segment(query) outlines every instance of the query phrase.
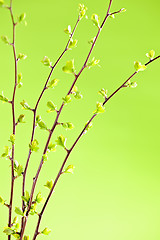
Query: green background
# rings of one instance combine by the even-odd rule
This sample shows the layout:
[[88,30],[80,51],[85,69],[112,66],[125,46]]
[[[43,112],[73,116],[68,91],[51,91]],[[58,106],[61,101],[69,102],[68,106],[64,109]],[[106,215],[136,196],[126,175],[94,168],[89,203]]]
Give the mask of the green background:
[[[40,230],[47,226],[53,230],[49,236],[39,236],[38,239],[72,240],[89,239],[95,240],[99,239],[116,240],[160,240],[160,234],[159,224],[160,220],[160,117],[159,109],[160,103],[159,91],[160,87],[159,77],[160,73],[160,62],[158,60],[149,66],[145,72],[141,72],[133,79],[138,82],[138,87],[134,89],[122,89],[106,106],[106,112],[95,119],[94,126],[79,142],[70,157],[69,163],[75,165],[74,174],[63,175],[60,180],[53,196],[48,205],[41,225]],[[57,127],[52,140],[54,141],[60,133],[67,137],[67,146],[70,147],[87,121],[91,116],[97,101],[102,101],[102,97],[96,93],[102,88],[106,88],[110,94],[134,72],[133,64],[136,59],[144,64],[147,60],[145,54],[153,48],[158,56],[160,52],[159,44],[160,40],[159,24],[160,20],[159,10],[160,6],[159,0],[143,0],[139,1],[113,0],[111,11],[118,10],[123,7],[127,9],[126,13],[117,15],[115,19],[108,19],[91,56],[101,60],[100,62],[101,68],[97,67],[84,71],[78,81],[77,85],[83,95],[83,100],[73,100],[71,104],[67,105],[61,115],[60,121],[72,121],[76,128],[70,131]],[[44,1],[40,0],[28,1],[13,0],[14,13],[16,16],[26,11],[28,24],[26,28],[23,24],[17,27],[16,40],[17,52],[23,52],[28,56],[25,61],[21,61],[18,65],[19,72],[23,72],[23,88],[17,90],[16,99],[16,112],[17,118],[21,112],[26,114],[26,124],[17,127],[16,150],[16,158],[18,162],[24,165],[28,152],[28,144],[30,140],[31,130],[32,113],[22,110],[19,102],[24,99],[32,106],[34,106],[50,70],[39,61],[46,55],[54,62],[65,47],[68,37],[63,31],[69,24],[73,27],[77,18],[77,7],[80,0],[54,1],[48,0]],[[46,113],[46,100],[51,100],[59,106],[63,97],[73,81],[73,77],[62,72],[62,68],[67,60],[75,59],[75,64],[77,71],[80,69],[88,53],[90,47],[87,41],[94,37],[97,31],[95,26],[90,22],[91,13],[99,13],[101,20],[105,16],[109,1],[103,0],[96,1],[86,0],[82,2],[88,7],[88,20],[83,19],[80,23],[74,37],[78,40],[78,47],[65,55],[55,70],[53,77],[60,79],[58,86],[53,90],[46,92],[43,98],[38,111],[48,126],[52,125],[55,115]],[[11,98],[13,89],[14,75],[12,48],[0,42],[0,89],[7,97]],[[66,153],[58,146],[57,152],[49,154],[49,159],[42,169],[36,191],[41,191],[43,196],[47,196],[48,190],[43,187],[47,180],[54,179]],[[8,144],[8,139],[12,130],[10,105],[0,103],[0,152],[3,152],[3,147]],[[27,178],[27,190],[30,190],[32,179],[39,163],[44,144],[48,136],[47,132],[37,129],[36,136],[40,143],[41,151],[32,155]],[[10,190],[10,175],[9,160],[0,159],[0,193],[8,202]],[[11,39],[12,27],[9,12],[4,9],[0,9],[0,35],[6,35]],[[0,206],[0,239],[7,239],[2,232],[8,221],[8,209]],[[16,181],[14,206],[21,206],[21,177]],[[26,235],[32,233],[37,220],[36,216],[31,216],[27,228]]]

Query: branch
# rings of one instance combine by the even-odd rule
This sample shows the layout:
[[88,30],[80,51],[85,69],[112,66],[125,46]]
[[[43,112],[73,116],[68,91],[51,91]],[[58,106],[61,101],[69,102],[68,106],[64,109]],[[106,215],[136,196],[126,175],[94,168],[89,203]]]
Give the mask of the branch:
[[[62,58],[64,54],[68,51],[68,47],[72,38],[73,37],[78,25],[80,19],[78,16],[78,18],[75,25],[73,30],[68,41],[64,50],[56,61],[54,65],[51,68],[51,70],[43,88],[43,89],[37,101],[34,109],[33,110],[34,115],[33,118],[33,125],[31,137],[30,143],[31,141],[31,144],[34,138],[36,125],[36,115],[39,104],[44,93],[47,89],[47,85],[50,79],[55,68]],[[29,149],[28,157],[26,163],[23,175],[22,192],[22,196],[24,196],[25,190],[26,176],[29,163],[32,151]],[[22,209],[24,212],[25,208],[25,205],[23,199],[22,201]],[[22,218],[21,229],[21,233],[22,231],[23,226],[24,217]]]
[[[47,198],[41,211],[38,216],[38,220],[36,228],[34,235],[33,240],[36,240],[39,230],[39,228],[41,221],[43,215],[49,201],[51,197],[57,183],[60,177],[63,172],[64,167],[71,153],[78,142],[84,133],[89,124],[90,124],[97,115],[96,113],[92,115],[92,116],[85,126],[82,130],[81,132],[75,141],[70,149],[71,150],[68,150],[67,154],[64,160],[56,178],[52,187]],[[137,71],[136,71],[119,87],[118,87],[116,91],[114,91],[103,103],[103,107],[118,91],[122,88],[123,88],[126,83],[138,73]],[[151,63],[156,60],[160,58],[160,55],[146,63],[145,66],[149,65]]]
[[[11,103],[12,107],[12,114],[13,130],[12,132],[15,136],[16,130],[15,111],[15,97],[17,85],[17,61],[15,45],[15,30],[16,22],[15,24],[13,15],[12,6],[12,0],[10,2],[10,7],[8,8],[10,12],[13,28],[13,40],[12,45],[14,58],[15,70],[15,82],[14,86],[12,99]],[[14,163],[15,147],[13,143],[12,145],[12,149],[11,166],[11,185],[10,202],[8,206],[9,210],[9,212],[8,227],[11,227],[12,214],[13,200],[14,180],[15,182],[14,169]],[[8,237],[8,240],[12,239],[11,238],[10,234]]]

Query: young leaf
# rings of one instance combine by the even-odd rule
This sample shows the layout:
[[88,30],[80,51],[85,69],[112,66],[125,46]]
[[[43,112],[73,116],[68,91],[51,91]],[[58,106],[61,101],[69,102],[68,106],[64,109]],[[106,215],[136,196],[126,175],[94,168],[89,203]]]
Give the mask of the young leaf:
[[65,170],[64,173],[72,173],[73,175],[74,169],[75,167],[73,165],[69,165]]
[[50,234],[51,230],[46,227],[41,233],[41,234],[48,235]]
[[47,88],[53,88],[58,84],[59,80],[58,79],[55,79],[51,80],[48,84]]
[[26,123],[24,121],[25,115],[23,114],[21,114],[18,118],[17,122],[20,123]]
[[0,101],[5,102],[9,102],[8,98],[7,98],[3,95],[3,91],[1,96],[0,94]]
[[91,17],[91,19],[94,25],[98,27],[99,29],[100,27],[100,19],[98,15],[97,14],[93,14]]
[[57,139],[56,141],[57,145],[58,145],[66,149],[66,142],[67,138],[66,138],[62,135],[60,135]]
[[34,139],[30,145],[29,143],[29,149],[30,147],[31,151],[37,152],[39,149],[38,145],[40,144],[38,142],[35,138],[35,141]]
[[10,235],[14,233],[14,229],[13,231],[10,227],[5,227],[3,232],[7,235]]
[[105,107],[104,109],[103,103],[99,103],[99,101],[96,106],[96,110],[93,112],[94,114],[103,113],[105,112]]
[[83,97],[83,96],[80,91],[75,92],[73,94],[74,98],[78,99],[82,99]]
[[22,73],[19,73],[18,75],[17,84],[18,88],[21,88],[23,85],[22,81],[21,83],[22,77]]
[[42,120],[40,115],[37,115],[36,118],[36,127],[38,123]]
[[10,135],[10,140],[9,141],[13,144],[15,144],[15,135],[13,134]]
[[135,60],[134,65],[136,72],[143,71],[146,69],[146,66],[141,64],[140,62],[136,61]]
[[18,217],[16,217],[18,216],[14,217],[13,221],[13,225],[16,225],[14,224],[18,223]]
[[49,159],[48,158],[47,154],[44,154],[43,157],[43,162],[45,162]]
[[72,50],[70,49],[77,47],[77,42],[79,41],[75,40],[72,40],[71,38],[68,48],[68,49]]
[[70,130],[74,128],[74,125],[70,122],[65,122],[67,123],[62,123],[62,125],[66,130],[69,129],[70,129]]
[[16,171],[17,173],[17,175],[18,177],[22,175],[23,171],[23,166],[19,164]]
[[22,109],[27,110],[31,110],[31,108],[25,100],[23,100],[23,101],[19,103],[22,105]]
[[47,105],[49,108],[47,111],[48,113],[56,111],[57,107],[52,101],[48,101],[47,104]]
[[91,61],[91,62],[88,63],[87,66],[89,69],[94,66],[98,65],[99,67],[99,64],[100,60],[96,60],[94,56]]
[[4,153],[0,156],[3,157],[10,157],[11,151],[11,149],[7,146],[4,147]]
[[40,128],[40,129],[44,130],[48,130],[48,129],[44,121],[43,122],[42,120],[38,122],[38,124]]
[[51,141],[48,146],[48,152],[52,151],[53,152],[57,151],[56,150],[56,144],[53,144]]
[[52,189],[54,183],[52,179],[51,181],[47,181],[45,185],[44,186],[50,190]]
[[136,81],[132,82],[129,80],[125,85],[125,87],[136,88],[137,87],[137,83],[135,82]]
[[24,196],[21,197],[23,200],[24,201],[28,204],[30,199],[30,196],[28,191],[25,191],[25,192]]
[[115,19],[115,15],[114,14],[110,14],[109,16],[110,18]]
[[41,203],[43,199],[42,194],[41,196],[41,192],[40,192],[36,195],[36,199],[34,200],[38,203]]
[[89,41],[88,42],[89,44],[93,44],[95,40],[95,37],[93,38]]
[[24,214],[21,208],[17,207],[15,207],[15,213],[19,215],[24,216]]
[[84,4],[79,4],[79,18],[80,20],[86,15],[87,7],[84,6]]
[[14,233],[11,235],[17,239],[17,240],[20,239],[20,233]]
[[6,44],[10,44],[10,42],[7,36],[1,36],[1,40]]
[[109,92],[103,88],[98,92],[98,93],[104,97],[106,100],[107,96],[107,92]]
[[27,56],[25,54],[19,53],[17,59],[18,60],[23,60],[27,58]]
[[45,66],[47,66],[51,67],[52,62],[50,60],[46,55],[41,61]]
[[126,12],[126,10],[127,9],[123,8],[119,11],[123,13],[124,12]]
[[[85,124],[85,127],[87,125],[86,129],[85,128],[84,134],[87,133],[93,126],[92,122],[91,122],[88,124],[88,122]],[[88,124],[88,125],[87,124]]]
[[155,51],[154,50],[150,50],[149,53],[146,54],[147,57],[151,60],[153,60],[155,55]]
[[23,239],[24,240],[29,240],[30,238],[30,237],[25,235]]
[[71,99],[70,95],[68,95],[64,98],[61,99],[65,102],[63,103],[66,104],[72,101],[72,97]]
[[0,7],[3,7],[4,3],[4,0],[0,0]]
[[66,64],[62,69],[65,73],[74,74],[75,72],[74,59],[70,61],[65,62],[67,63]]
[[67,34],[71,34],[72,33],[70,24],[65,30],[64,28],[64,32]]
[[18,18],[18,21],[19,23],[23,21],[26,17],[26,13],[22,13]]
[[4,205],[5,201],[4,200],[0,195],[0,204]]

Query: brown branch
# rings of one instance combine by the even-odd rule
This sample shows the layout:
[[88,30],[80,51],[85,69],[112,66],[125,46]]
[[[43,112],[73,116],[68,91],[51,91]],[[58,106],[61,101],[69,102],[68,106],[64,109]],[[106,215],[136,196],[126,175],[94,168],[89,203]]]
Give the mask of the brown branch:
[[[73,30],[68,41],[64,50],[56,61],[54,65],[51,68],[51,70],[43,88],[43,89],[37,101],[34,109],[33,110],[34,115],[33,118],[33,125],[31,139],[30,143],[31,142],[34,140],[35,129],[36,127],[36,115],[39,104],[44,93],[47,89],[47,85],[50,79],[55,68],[60,61],[64,54],[68,51],[68,47],[72,38],[73,37],[78,25],[79,21],[80,21],[79,16],[78,18],[75,25]],[[23,175],[22,191],[22,195],[23,197],[25,192],[25,188],[26,176],[28,167],[32,151],[29,149],[28,157],[26,163]],[[22,209],[24,212],[25,208],[24,201],[22,199]],[[22,218],[21,229],[21,234],[23,230],[23,225],[24,217]],[[51,134],[51,131],[50,132]]]
[[[14,86],[12,99],[11,103],[12,107],[12,116],[13,128],[12,132],[15,136],[16,131],[16,127],[15,112],[15,98],[17,83],[17,61],[15,45],[15,32],[16,22],[15,24],[13,15],[12,6],[12,0],[10,2],[10,7],[8,8],[10,12],[13,28],[13,41],[11,45],[12,45],[14,58],[15,70],[15,82]],[[14,164],[15,148],[14,144],[12,144],[12,148],[11,165],[11,185],[10,202],[8,206],[9,210],[9,212],[8,227],[11,227],[12,216],[13,198],[14,184],[15,180],[14,171]],[[8,240],[12,239],[11,238],[10,234],[8,237]]]
[[[52,187],[47,198],[41,211],[38,216],[38,220],[36,228],[34,235],[33,240],[36,240],[37,236],[38,236],[39,228],[42,218],[43,215],[49,201],[57,183],[60,177],[63,172],[64,167],[71,153],[78,142],[84,133],[89,124],[90,124],[97,115],[97,113],[96,113],[92,115],[92,116],[85,126],[82,130],[81,132],[75,141],[72,146],[68,151],[66,156],[59,171]],[[103,106],[121,89],[123,88],[126,83],[138,73],[139,72],[135,72],[119,87],[103,102]],[[159,58],[160,58],[160,55],[158,56],[152,60],[151,60],[145,64],[146,66],[148,65]]]

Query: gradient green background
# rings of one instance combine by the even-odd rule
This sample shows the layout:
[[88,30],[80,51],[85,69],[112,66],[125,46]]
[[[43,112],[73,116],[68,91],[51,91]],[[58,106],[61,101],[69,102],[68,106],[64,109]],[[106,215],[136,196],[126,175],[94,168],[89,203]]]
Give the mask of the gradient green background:
[[[55,193],[48,206],[43,219],[40,230],[47,226],[53,230],[50,236],[39,236],[38,239],[75,240],[101,239],[114,240],[160,240],[160,234],[160,151],[160,115],[159,111],[160,101],[159,90],[160,60],[147,67],[145,72],[139,74],[135,78],[138,84],[137,89],[122,89],[106,106],[106,113],[97,117],[94,122],[94,127],[80,141],[71,155],[69,163],[76,166],[74,175],[66,175],[62,176],[56,188]],[[107,88],[110,95],[134,71],[133,63],[136,59],[144,64],[147,60],[145,53],[153,49],[159,54],[160,33],[159,29],[160,17],[159,13],[160,5],[159,0],[137,0],[133,1],[121,0],[113,0],[111,11],[118,10],[123,7],[127,9],[126,13],[117,15],[115,20],[108,19],[94,50],[92,55],[101,60],[101,68],[96,67],[90,70],[84,71],[77,84],[84,97],[81,101],[74,101],[65,107],[60,119],[62,121],[73,121],[75,129],[68,132],[58,126],[52,141],[61,133],[67,137],[67,147],[71,145],[95,108],[96,101],[103,101],[97,93],[102,87]],[[33,107],[50,71],[39,62],[46,54],[54,62],[62,51],[68,39],[63,30],[69,23],[73,27],[77,18],[77,8],[79,0],[56,1],[46,0],[23,1],[14,0],[13,4],[15,16],[26,11],[28,24],[25,28],[23,24],[17,27],[16,43],[18,52],[24,52],[29,58],[19,63],[19,72],[23,72],[23,79],[24,87],[17,91],[16,107],[17,115],[24,112],[21,108],[19,102],[24,99]],[[72,76],[63,73],[61,69],[67,60],[74,58],[77,71],[81,67],[89,50],[89,45],[87,41],[94,37],[97,31],[90,21],[91,13],[98,13],[102,20],[106,12],[109,1],[103,0],[96,1],[86,0],[82,2],[88,7],[89,20],[84,20],[80,23],[75,35],[78,40],[78,47],[66,54],[53,74],[53,78],[59,78],[60,82],[56,89],[46,92],[43,98],[38,111],[50,127],[56,114],[46,114],[46,101],[51,100],[59,106],[62,98],[73,81]],[[5,96],[11,97],[13,85],[13,78],[14,70],[12,48],[0,42],[0,90],[4,91]],[[43,195],[47,196],[48,191],[43,186],[47,180],[54,179],[64,157],[66,153],[59,147],[57,153],[51,153],[48,161],[44,166],[39,178],[36,192],[41,190]],[[26,112],[26,124],[17,127],[17,139],[16,158],[23,166],[27,157],[31,126],[32,113]],[[3,147],[8,144],[8,139],[12,130],[11,121],[11,110],[10,105],[0,103],[0,152],[3,152]],[[39,163],[42,149],[48,135],[48,133],[37,129],[35,137],[39,140],[41,148],[40,152],[32,156],[27,177],[27,188],[29,191],[32,179]],[[0,159],[0,194],[7,200],[10,192],[10,170],[8,161]],[[4,9],[0,9],[0,35],[7,35],[11,37],[11,23],[9,13]],[[0,207],[0,239],[6,239],[3,233],[3,227],[7,225],[8,211],[5,207]],[[21,181],[20,177],[16,182],[14,206],[20,206]],[[26,234],[32,233],[37,217],[31,215]]]

